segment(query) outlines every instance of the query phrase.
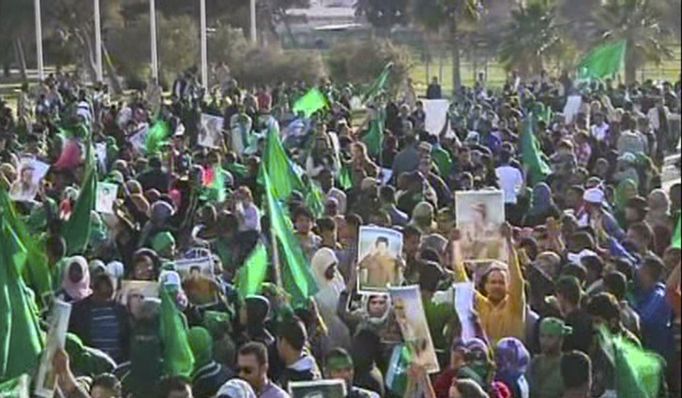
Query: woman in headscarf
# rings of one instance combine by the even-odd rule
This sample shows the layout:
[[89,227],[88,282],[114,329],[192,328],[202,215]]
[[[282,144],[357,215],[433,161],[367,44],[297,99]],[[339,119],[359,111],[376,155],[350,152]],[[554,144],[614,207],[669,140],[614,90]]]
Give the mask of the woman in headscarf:
[[347,327],[342,321],[337,314],[338,303],[342,292],[346,289],[346,286],[343,277],[338,270],[338,259],[334,251],[328,248],[320,248],[313,256],[311,262],[311,266],[315,280],[319,288],[318,293],[314,296],[318,310],[329,331],[329,335],[323,340],[322,348],[326,355],[327,348],[342,347],[347,349],[350,348],[350,334]]
[[652,228],[654,232],[655,253],[662,256],[671,241],[673,228],[675,227],[673,219],[670,213],[671,202],[666,192],[661,189],[656,189],[649,194],[648,199],[648,211],[645,220]]
[[521,341],[510,336],[499,341],[495,350],[495,362],[497,367],[495,379],[505,384],[511,390],[513,398],[529,398],[531,393],[525,375],[530,363],[530,355]]
[[88,265],[86,259],[80,256],[75,256],[67,261],[62,277],[61,289],[55,294],[56,298],[69,303],[74,303],[84,299],[92,294],[90,286],[90,274]]
[[622,226],[626,225],[625,208],[628,201],[632,198],[638,195],[638,190],[637,183],[631,179],[627,179],[620,182],[617,187],[614,194],[614,215],[619,224]]
[[560,211],[554,202],[551,189],[545,182],[539,183],[533,188],[531,206],[524,218],[523,225],[529,227],[535,227],[546,223],[547,219],[551,217],[559,220],[561,213]]
[[265,297],[258,295],[253,295],[245,298],[243,305],[240,310],[239,315],[239,320],[241,325],[244,329],[243,337],[245,342],[254,341],[262,343],[269,347],[275,343],[275,339],[266,328],[266,322],[270,314],[271,309],[269,300]]
[[195,359],[194,370],[192,377],[192,390],[194,398],[209,398],[214,397],[222,385],[227,381],[234,377],[233,372],[213,359],[213,340],[209,331],[202,327],[192,327],[188,333],[188,338],[189,344]]

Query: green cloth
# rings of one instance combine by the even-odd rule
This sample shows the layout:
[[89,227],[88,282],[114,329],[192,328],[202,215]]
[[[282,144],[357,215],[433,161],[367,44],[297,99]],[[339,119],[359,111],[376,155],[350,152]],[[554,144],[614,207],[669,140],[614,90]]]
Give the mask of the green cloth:
[[441,177],[445,179],[449,176],[452,170],[452,160],[450,154],[445,150],[438,146],[434,146],[432,150],[432,156]]
[[32,373],[37,366],[44,344],[40,330],[33,293],[25,284],[20,271],[24,266],[28,255],[26,250],[8,222],[7,210],[2,209],[0,217],[0,382],[10,380],[26,373]]
[[188,341],[195,359],[195,369],[198,369],[212,362],[213,358],[213,338],[207,329],[202,327],[192,327],[188,333]]
[[362,140],[366,146],[368,154],[374,157],[378,157],[381,153],[383,144],[384,129],[385,123],[385,116],[384,112],[380,112],[377,118],[371,121],[369,131],[362,138]]
[[682,214],[678,220],[678,221],[672,240],[672,247],[679,249],[682,249]]
[[260,242],[253,250],[245,262],[243,266],[238,272],[236,280],[237,289],[239,296],[243,299],[251,295],[259,294],[262,288],[262,284],[266,279],[268,267],[268,255],[265,246]]
[[627,194],[628,190],[634,192],[636,197],[638,190],[638,185],[634,180],[630,179],[626,179],[621,181],[616,188],[614,195],[614,206],[616,211],[624,211],[627,203],[630,198]]
[[79,337],[71,333],[67,333],[65,343],[65,349],[70,359],[72,371],[77,375],[81,375],[90,377],[94,377],[103,373],[112,373],[116,367],[116,363],[105,353],[97,349],[85,346],[82,342]]
[[293,107],[293,111],[296,115],[301,112],[304,113],[305,117],[309,118],[315,113],[320,110],[328,108],[328,103],[326,97],[316,88],[312,88],[314,89],[309,90],[305,95],[296,101]]
[[226,174],[227,172],[221,168],[213,168],[213,176],[211,181],[208,181],[208,185],[205,187],[206,189],[204,198],[209,202],[218,203],[223,203],[227,198],[227,187],[225,182],[227,178]]
[[522,162],[528,173],[530,184],[533,186],[540,182],[544,182],[547,177],[553,172],[544,159],[538,143],[534,133],[532,114],[525,120],[523,130],[520,136],[522,153]]
[[572,333],[572,327],[566,325],[564,321],[560,319],[552,317],[547,317],[542,320],[540,324],[540,333],[555,336],[562,337],[568,335]]
[[83,254],[86,250],[91,235],[92,221],[91,212],[95,209],[97,178],[97,170],[89,141],[87,145],[86,162],[86,170],[81,189],[73,210],[68,220],[63,224],[61,232],[67,246],[67,254],[72,255]]
[[353,185],[352,180],[352,176],[350,166],[344,163],[339,173],[338,179],[338,183],[342,190],[349,190]]
[[312,180],[308,180],[305,197],[306,205],[313,215],[314,217],[319,218],[324,215],[325,207],[325,196],[320,187],[317,183]]
[[0,397],[5,398],[30,398],[29,391],[30,380],[28,374],[24,374],[12,379],[7,381],[0,384]]
[[577,74],[578,80],[600,80],[605,78],[612,77],[619,73],[624,64],[627,50],[627,40],[620,40],[622,41],[607,43],[595,48],[584,57],[577,67]]
[[441,351],[448,350],[450,341],[452,336],[453,330],[448,330],[448,326],[452,324],[457,318],[457,314],[454,308],[451,304],[445,303],[436,304],[431,301],[425,300],[424,303],[424,312],[435,349]]
[[394,347],[386,375],[386,385],[389,391],[390,391],[396,396],[402,397],[405,396],[408,384],[408,371],[413,359],[413,355],[407,345],[403,344],[400,344]]
[[151,243],[152,249],[158,253],[163,253],[167,250],[172,246],[175,245],[175,239],[170,232],[161,232],[154,236]]
[[310,266],[299,241],[293,233],[293,224],[276,198],[274,190],[267,172],[262,170],[267,200],[267,206],[273,238],[277,241],[273,244],[279,243],[278,257],[274,265],[279,267],[284,289],[292,296],[293,304],[307,306],[309,298],[317,293],[318,287],[312,274]]
[[389,62],[384,68],[381,73],[370,86],[363,97],[363,103],[367,103],[368,101],[372,100],[384,91],[388,82],[389,77],[393,67],[394,66],[392,62]]
[[226,165],[224,165],[224,168],[232,174],[235,178],[242,179],[246,178],[248,175],[248,169],[245,165],[238,163],[230,163]]
[[306,190],[303,182],[286,153],[279,136],[279,131],[273,128],[268,131],[267,136],[266,148],[263,157],[263,166],[261,169],[261,180],[264,180],[263,173],[267,173],[270,183],[270,191],[274,196],[276,200],[287,200],[293,191],[297,191],[302,192]]
[[174,300],[171,296],[171,292],[165,288],[160,288],[161,301],[160,316],[160,328],[163,347],[164,368],[166,376],[176,376],[191,377],[194,367],[194,358],[189,343],[186,323],[182,314],[177,308]]
[[170,136],[170,126],[169,122],[162,120],[157,120],[150,128],[146,137],[145,142],[145,154],[150,155],[158,153],[164,145],[168,144]]

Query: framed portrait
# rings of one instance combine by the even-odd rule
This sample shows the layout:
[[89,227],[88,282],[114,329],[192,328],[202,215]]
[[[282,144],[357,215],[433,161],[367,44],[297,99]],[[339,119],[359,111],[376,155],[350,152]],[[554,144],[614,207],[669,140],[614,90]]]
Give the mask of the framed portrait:
[[319,381],[301,382],[289,382],[289,392],[292,398],[345,398],[347,394],[346,385],[342,380],[317,380]]
[[363,294],[387,293],[389,287],[402,285],[403,280],[403,273],[404,264],[402,259],[403,241],[403,236],[401,232],[391,229],[372,226],[361,226],[359,233],[357,268],[358,282],[358,291]]

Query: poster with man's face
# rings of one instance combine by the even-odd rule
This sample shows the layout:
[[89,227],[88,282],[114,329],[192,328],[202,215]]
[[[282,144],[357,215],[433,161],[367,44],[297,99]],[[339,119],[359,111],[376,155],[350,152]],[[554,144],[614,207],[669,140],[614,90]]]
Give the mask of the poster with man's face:
[[428,326],[421,297],[419,286],[398,287],[389,289],[396,321],[400,328],[404,342],[410,350],[413,359],[413,363],[424,367],[428,373],[435,373],[440,370],[437,357]]
[[121,288],[118,293],[117,297],[117,301],[128,308],[129,313],[134,316],[138,315],[143,302],[145,298],[159,298],[159,286],[158,282],[152,281],[139,281],[125,280],[121,282]]
[[215,116],[202,113],[198,138],[198,144],[201,146],[214,149],[221,147],[222,134],[224,119],[223,117]]
[[362,226],[359,231],[358,260],[357,272],[358,278],[358,292],[367,294],[384,293],[392,286],[401,286],[403,279],[403,262],[401,258],[403,247],[403,238],[402,233],[392,229],[370,226]]
[[293,382],[289,383],[289,392],[292,398],[344,398],[347,396],[346,385],[342,380],[318,380],[320,381],[300,382]]
[[96,204],[95,208],[97,212],[107,214],[114,214],[114,204],[116,200],[118,193],[118,185],[110,183],[99,182],[97,185]]
[[504,195],[502,191],[468,191],[464,192],[456,192],[455,198],[457,226],[461,233],[461,250],[464,261],[470,263],[488,260],[499,260],[506,263],[508,259],[505,241],[500,234],[501,227],[505,221]]

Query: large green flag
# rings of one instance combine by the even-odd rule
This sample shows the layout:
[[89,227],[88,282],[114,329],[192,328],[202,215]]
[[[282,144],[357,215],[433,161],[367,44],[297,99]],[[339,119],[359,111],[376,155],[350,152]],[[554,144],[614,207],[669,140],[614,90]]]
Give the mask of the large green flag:
[[30,398],[29,391],[30,380],[28,374],[23,374],[23,375],[5,382],[0,383],[0,398]]
[[533,117],[531,115],[526,118],[520,138],[521,142],[522,156],[523,164],[527,170],[529,179],[532,186],[545,180],[552,172],[551,168],[545,161],[534,133],[533,122]]
[[299,174],[295,170],[290,159],[287,155],[279,136],[279,132],[273,128],[268,131],[266,147],[263,158],[263,167],[260,172],[266,172],[270,180],[270,185],[272,193],[277,200],[287,200],[294,190],[298,191],[302,193],[307,190]]
[[598,80],[615,76],[622,68],[624,64],[627,47],[627,40],[620,40],[622,41],[608,43],[595,48],[583,58],[577,68],[577,74],[578,80]]
[[379,112],[376,118],[370,122],[370,128],[368,132],[362,139],[365,144],[367,148],[368,153],[372,156],[377,157],[381,154],[383,143],[383,139],[385,123],[385,117],[383,112]]
[[160,151],[164,144],[167,144],[171,135],[169,122],[162,120],[157,120],[150,128],[146,137],[145,144],[145,153],[148,155],[156,154]]
[[402,344],[394,347],[386,375],[386,385],[391,392],[397,396],[403,397],[406,393],[408,385],[408,372],[413,360],[413,355],[410,350],[406,345]]
[[320,218],[324,215],[325,207],[325,196],[320,187],[315,181],[309,180],[307,184],[306,195],[305,199],[306,201],[306,205],[311,212],[316,218]]
[[313,114],[320,110],[328,108],[328,102],[326,98],[322,92],[317,88],[313,88],[307,92],[304,96],[298,99],[293,106],[293,110],[296,115],[300,112],[303,112],[306,118],[310,118]]
[[267,201],[267,205],[272,231],[273,244],[279,243],[279,265],[284,289],[292,296],[294,305],[307,305],[307,299],[317,293],[318,288],[311,273],[309,264],[298,240],[294,234],[291,221],[276,198],[268,173],[263,170],[263,175]]
[[13,379],[23,374],[33,372],[37,366],[43,345],[33,293],[24,283],[19,270],[24,266],[28,253],[6,219],[6,211],[0,212],[0,382]]
[[238,271],[236,284],[238,293],[241,298],[245,298],[250,295],[259,294],[265,281],[267,276],[268,260],[268,256],[266,248],[262,243],[258,243],[249,256],[240,270]]
[[164,287],[161,287],[160,292],[161,299],[160,318],[160,333],[163,345],[164,361],[164,368],[166,376],[176,376],[191,377],[194,367],[194,357],[188,339],[188,332],[186,323],[182,314],[176,306],[174,298],[171,291]]
[[80,192],[73,210],[69,218],[64,224],[62,230],[62,235],[66,242],[68,255],[74,255],[84,253],[88,245],[92,226],[91,213],[95,208],[97,185],[97,172],[95,163],[91,159],[91,154],[92,150],[88,149],[86,172]]
[[672,247],[679,249],[682,249],[682,215],[680,215],[672,240]]
[[347,190],[352,188],[352,176],[351,169],[350,165],[344,163],[341,168],[338,178],[338,183],[342,190]]
[[367,102],[372,100],[385,90],[391,72],[394,65],[391,61],[384,68],[381,73],[370,86],[363,97],[363,103],[367,103]]

